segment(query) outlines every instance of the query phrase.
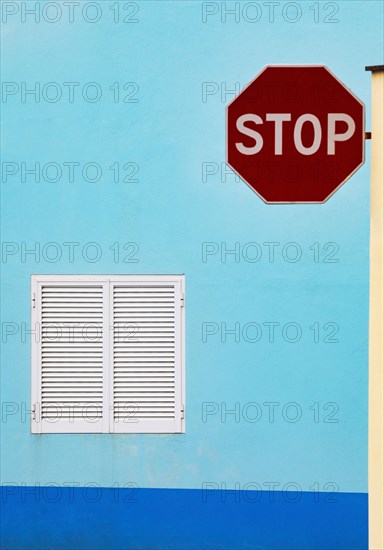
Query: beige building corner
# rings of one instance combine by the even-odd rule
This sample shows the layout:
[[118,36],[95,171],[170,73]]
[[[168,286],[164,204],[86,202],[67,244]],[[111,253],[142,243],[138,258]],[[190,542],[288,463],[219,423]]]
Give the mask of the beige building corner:
[[371,196],[370,247],[370,305],[369,328],[369,454],[368,473],[369,481],[368,485],[369,497],[369,550],[384,550],[384,341],[384,245],[384,94],[384,65],[365,68],[372,71],[372,117],[371,130],[372,134],[371,151]]

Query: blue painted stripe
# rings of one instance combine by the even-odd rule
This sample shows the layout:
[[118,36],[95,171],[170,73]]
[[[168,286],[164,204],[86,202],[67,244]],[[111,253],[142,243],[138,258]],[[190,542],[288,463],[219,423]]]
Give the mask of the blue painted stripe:
[[331,498],[328,493],[292,492],[221,491],[213,490],[209,492],[196,489],[171,489],[50,487],[3,486],[1,498],[2,506],[1,548],[9,550],[248,550],[365,550],[368,546],[368,499],[366,494],[338,493]]

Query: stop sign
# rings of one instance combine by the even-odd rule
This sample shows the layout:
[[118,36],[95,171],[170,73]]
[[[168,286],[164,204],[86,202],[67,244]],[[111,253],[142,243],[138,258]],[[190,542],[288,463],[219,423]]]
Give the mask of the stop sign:
[[227,106],[227,163],[266,203],[323,203],[364,163],[364,104],[349,90],[324,66],[268,66]]

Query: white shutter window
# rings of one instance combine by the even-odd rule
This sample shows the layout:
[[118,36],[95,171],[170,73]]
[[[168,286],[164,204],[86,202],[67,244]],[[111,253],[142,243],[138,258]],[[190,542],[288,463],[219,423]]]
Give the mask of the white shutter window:
[[146,275],[97,276],[51,275],[33,275],[32,280],[32,324],[36,331],[36,338],[32,340],[32,433],[182,433],[184,429],[184,276]]

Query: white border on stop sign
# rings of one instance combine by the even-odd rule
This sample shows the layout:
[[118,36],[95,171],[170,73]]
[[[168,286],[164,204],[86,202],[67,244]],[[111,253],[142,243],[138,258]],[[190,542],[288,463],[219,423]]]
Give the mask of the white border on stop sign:
[[[226,163],[253,192],[267,204],[271,205],[294,204],[323,204],[329,200],[342,186],[349,179],[350,179],[365,162],[365,127],[366,123],[365,104],[339,79],[326,65],[320,64],[303,65],[297,64],[280,64],[278,65],[266,65],[241,91],[238,95],[227,104],[226,109]],[[247,182],[236,169],[234,169],[228,160],[228,110],[231,104],[235,102],[243,92],[259,78],[263,72],[270,68],[323,68],[361,105],[363,109],[362,132],[362,161],[323,201],[268,201]]]

